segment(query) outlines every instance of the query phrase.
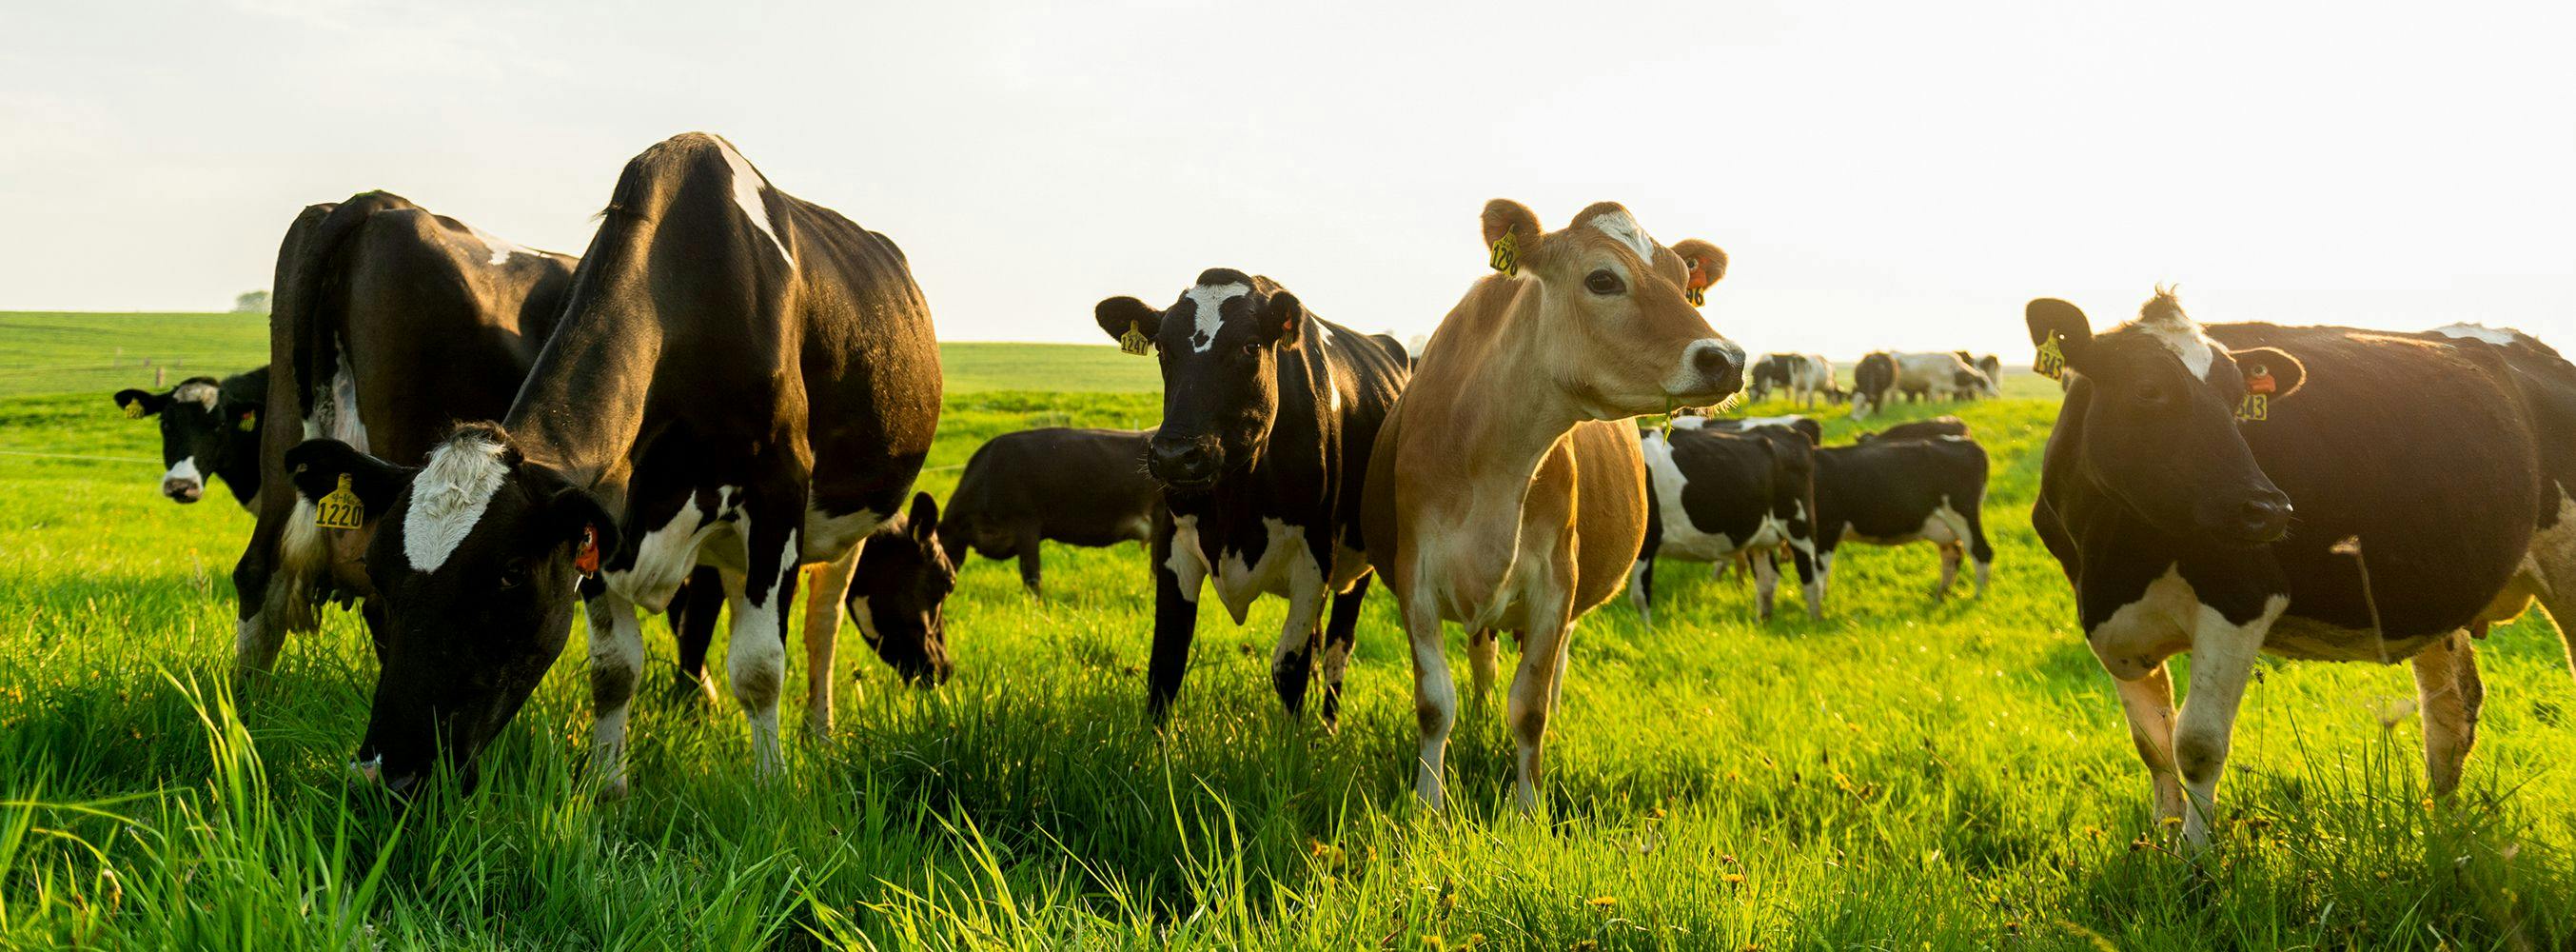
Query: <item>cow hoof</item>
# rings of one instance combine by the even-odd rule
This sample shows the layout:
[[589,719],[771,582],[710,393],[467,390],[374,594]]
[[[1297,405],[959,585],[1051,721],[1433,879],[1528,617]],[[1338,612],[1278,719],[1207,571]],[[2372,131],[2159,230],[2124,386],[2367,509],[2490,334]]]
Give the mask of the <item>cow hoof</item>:
[[597,801],[601,803],[613,803],[625,801],[630,793],[628,781],[621,777],[603,784],[597,795]]

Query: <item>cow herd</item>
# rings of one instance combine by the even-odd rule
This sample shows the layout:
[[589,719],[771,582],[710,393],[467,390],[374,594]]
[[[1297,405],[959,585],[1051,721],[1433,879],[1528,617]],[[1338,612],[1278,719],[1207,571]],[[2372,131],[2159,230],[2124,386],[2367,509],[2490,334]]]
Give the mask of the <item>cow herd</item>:
[[[1043,593],[1040,544],[1145,542],[1154,609],[1144,708],[1159,725],[1178,698],[1205,595],[1239,625],[1263,594],[1286,600],[1269,674],[1283,710],[1334,727],[1365,593],[1382,580],[1412,652],[1419,799],[1444,804],[1443,759],[1460,708],[1443,630],[1464,628],[1476,702],[1492,690],[1503,631],[1521,647],[1505,700],[1520,806],[1538,809],[1544,742],[1577,621],[1621,592],[1650,619],[1654,561],[1669,556],[1750,575],[1766,619],[1787,557],[1810,615],[1820,618],[1840,545],[1930,542],[1940,551],[1939,599],[1967,566],[1982,593],[1995,555],[1983,520],[1989,458],[1956,418],[1916,421],[1829,446],[1812,418],[1718,419],[1685,412],[1644,433],[1630,420],[1780,393],[1803,406],[1846,400],[1861,419],[1895,400],[1997,397],[2001,360],[1962,352],[1870,353],[1843,390],[1824,357],[1776,352],[1751,361],[1698,310],[1728,259],[1708,241],[1658,242],[1619,204],[1593,204],[1555,231],[1511,200],[1483,208],[1481,275],[1418,350],[1326,320],[1278,280],[1222,267],[1201,272],[1169,303],[1108,296],[1093,311],[1103,334],[1160,366],[1163,415],[1153,431],[1038,429],[996,437],[974,452],[946,508],[914,488],[939,418],[942,381],[930,310],[893,241],[775,187],[724,139],[685,133],[628,161],[580,259],[519,246],[381,191],[304,209],[281,244],[267,367],[114,397],[130,415],[160,417],[170,499],[195,502],[215,475],[258,519],[235,573],[238,666],[262,672],[327,601],[358,609],[380,665],[352,774],[401,796],[442,768],[473,785],[478,754],[522,706],[587,615],[594,775],[603,796],[626,792],[627,721],[645,667],[639,612],[668,612],[679,646],[678,694],[714,697],[704,666],[720,616],[730,620],[723,672],[749,724],[756,774],[779,770],[790,606],[803,593],[807,733],[830,733],[836,636],[843,616],[903,679],[930,686],[951,676],[941,606],[969,553],[1014,560],[1031,595]],[[2099,334],[2072,304],[2041,298],[2025,314],[2039,369],[2068,388],[2043,464],[2033,527],[2066,572],[2084,637],[2115,682],[2162,813],[2203,841],[2236,707],[2256,654],[2413,663],[2426,716],[2426,764],[2437,791],[2456,787],[2482,701],[2472,643],[2534,601],[2568,619],[2576,597],[2576,368],[2529,335],[2465,324],[2422,333],[2196,323],[2161,289],[2136,320]],[[2193,652],[2188,701],[2177,716],[2164,660]]]

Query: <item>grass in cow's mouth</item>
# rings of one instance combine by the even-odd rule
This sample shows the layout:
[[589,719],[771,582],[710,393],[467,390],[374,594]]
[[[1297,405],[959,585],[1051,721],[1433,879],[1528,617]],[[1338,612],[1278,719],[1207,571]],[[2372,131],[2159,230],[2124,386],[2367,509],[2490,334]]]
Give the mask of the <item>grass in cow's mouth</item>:
[[[1370,596],[1337,737],[1279,714],[1266,669],[1282,606],[1265,599],[1241,629],[1205,600],[1193,671],[1162,736],[1145,726],[1142,674],[1152,610],[1142,547],[1047,548],[1047,601],[1029,599],[1008,562],[969,562],[947,616],[956,676],[937,690],[910,690],[845,631],[839,735],[823,744],[790,739],[787,775],[764,787],[749,776],[747,734],[729,696],[710,706],[668,699],[672,645],[663,622],[647,622],[648,678],[636,709],[630,798],[603,804],[591,797],[582,634],[486,758],[478,794],[430,780],[407,812],[346,787],[376,665],[356,618],[333,609],[321,634],[290,639],[275,677],[232,693],[230,570],[251,520],[235,506],[177,506],[159,496],[152,430],[119,417],[103,390],[0,402],[0,449],[143,460],[0,458],[0,947],[259,948],[1465,948],[1826,949],[2565,948],[2576,942],[2576,699],[2557,639],[2536,619],[2498,628],[2479,645],[2488,701],[2463,794],[2426,805],[2413,714],[2383,726],[2384,698],[2414,696],[2407,673],[2375,665],[2265,664],[2239,721],[2217,848],[2185,856],[2149,818],[2148,790],[2109,682],[2072,629],[2065,582],[2026,526],[2056,387],[2017,372],[2003,401],[1892,407],[1866,425],[1957,412],[1994,455],[1989,528],[2001,554],[1988,596],[1929,602],[1930,549],[1844,549],[1828,618],[1751,624],[1750,591],[1690,563],[1664,562],[1653,628],[1616,600],[1581,624],[1549,749],[1548,822],[1524,822],[1510,804],[1511,752],[1500,693],[1463,712],[1451,753],[1453,814],[1428,817],[1412,805],[1413,714],[1406,649],[1386,598]],[[943,498],[967,454],[989,435],[1033,425],[1149,426],[1154,393],[1029,394],[953,388],[924,486]],[[1134,362],[1100,347],[1043,350],[1051,378]],[[1836,444],[1861,427],[1820,409]]]

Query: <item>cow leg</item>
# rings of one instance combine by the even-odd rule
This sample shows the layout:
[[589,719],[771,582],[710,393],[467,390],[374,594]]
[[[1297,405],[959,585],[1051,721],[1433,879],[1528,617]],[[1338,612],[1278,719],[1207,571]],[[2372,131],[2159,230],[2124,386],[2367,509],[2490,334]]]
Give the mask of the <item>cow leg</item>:
[[1032,596],[1043,600],[1041,577],[1041,540],[1037,526],[1033,521],[1023,525],[1018,532],[1014,543],[1019,572],[1025,588]]
[[1955,584],[1964,553],[1961,546],[1956,543],[1939,543],[1938,547],[1940,563],[1939,580],[1931,594],[1935,601],[1943,600]]
[[[1422,594],[1404,606],[1404,626],[1410,642],[1413,664],[1418,740],[1416,795],[1427,808],[1438,811],[1446,807],[1443,787],[1445,748],[1456,721],[1457,707],[1456,688],[1446,660],[1441,616],[1428,594]],[[1487,645],[1491,644],[1491,632],[1483,632]]]
[[1767,623],[1772,616],[1775,594],[1779,577],[1775,554],[1767,550],[1749,555],[1754,582],[1758,621]]
[[1562,605],[1530,607],[1533,612],[1555,611],[1555,617],[1542,619],[1542,626],[1529,630],[1523,639],[1521,660],[1508,698],[1507,715],[1517,746],[1515,800],[1525,816],[1540,817],[1543,809],[1539,786],[1543,778],[1543,750],[1546,728],[1554,706],[1571,632],[1571,619],[1564,614],[1568,607]]
[[1498,645],[1497,633],[1488,627],[1470,630],[1468,655],[1471,672],[1471,702],[1478,711],[1484,710],[1496,677]]
[[[1652,625],[1651,606],[1651,587],[1653,572],[1653,561],[1651,557],[1641,557],[1633,565],[1630,577],[1629,591],[1630,599],[1643,624]],[[1480,705],[1483,694],[1480,688],[1476,696]]]
[[830,736],[833,719],[834,676],[837,635],[842,619],[843,603],[866,540],[863,536],[850,550],[836,559],[818,566],[811,580],[812,589],[807,594],[804,634],[809,692],[806,725],[809,736],[819,739]]
[[2190,690],[2178,718],[2174,742],[2175,761],[2190,799],[2184,818],[2183,836],[2193,846],[2206,845],[2216,806],[2214,794],[2222,775],[2239,706],[2267,631],[2287,605],[2286,596],[2273,596],[2261,615],[2241,626],[2229,622],[2215,609],[2201,605],[2192,635]]
[[1328,594],[1323,584],[1322,571],[1308,548],[1290,554],[1287,613],[1273,655],[1270,672],[1274,690],[1282,703],[1284,712],[1292,719],[1301,714],[1303,698],[1311,682],[1314,658],[1321,639],[1321,623]]
[[1337,732],[1343,680],[1356,639],[1356,622],[1374,573],[1362,573],[1349,591],[1333,594],[1330,617],[1325,628],[1322,664],[1324,694],[1321,713],[1321,723],[1327,732]]
[[699,566],[692,571],[675,597],[668,611],[676,642],[678,665],[671,693],[673,700],[697,699],[711,705],[716,698],[713,682],[705,676],[705,660],[716,631],[724,602],[725,584],[720,572],[712,566]]
[[2148,674],[2134,681],[2114,680],[2139,757],[2150,773],[2158,822],[2177,820],[2182,816],[2182,788],[2174,758],[2175,709],[2172,700],[2172,686],[2166,664],[2158,663]]
[[629,601],[600,585],[584,603],[588,622],[589,668],[594,715],[592,768],[599,781],[599,795],[604,799],[620,799],[628,793],[626,748],[631,701],[643,667],[644,653],[637,610]]
[[755,508],[739,531],[747,547],[747,571],[738,583],[741,590],[728,592],[732,623],[728,640],[727,666],[730,684],[752,730],[755,775],[764,779],[775,776],[783,766],[778,723],[778,710],[785,665],[784,639],[801,569],[797,536],[805,501],[801,492],[773,494],[778,503],[775,513]]
[[2447,797],[2457,789],[2465,761],[2474,745],[2478,710],[2484,697],[2477,670],[2473,643],[2464,631],[2454,633],[2417,654],[2411,661],[2423,714],[2423,745],[2429,787],[2435,796]]
[[1198,601],[1206,574],[1206,564],[1200,559],[1194,530],[1186,541],[1176,538],[1181,530],[1166,518],[1159,518],[1152,551],[1156,598],[1154,634],[1148,668],[1148,713],[1152,723],[1159,727],[1167,721],[1169,710],[1186,673],[1197,617]]
[[1793,537],[1789,545],[1791,559],[1794,569],[1799,577],[1804,601],[1811,620],[1822,620],[1822,575],[1817,557],[1811,540]]

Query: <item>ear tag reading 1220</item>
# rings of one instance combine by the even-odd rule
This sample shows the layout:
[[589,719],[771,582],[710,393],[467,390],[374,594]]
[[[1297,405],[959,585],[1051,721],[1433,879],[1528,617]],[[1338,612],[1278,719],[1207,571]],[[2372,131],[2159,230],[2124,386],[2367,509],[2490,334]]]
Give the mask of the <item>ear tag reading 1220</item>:
[[1151,340],[1142,332],[1138,322],[1131,321],[1128,330],[1119,337],[1119,344],[1122,352],[1130,355],[1143,356],[1148,354]]
[[317,503],[315,521],[316,527],[330,529],[357,529],[362,527],[364,519],[364,506],[351,487],[351,476],[342,473],[337,479],[337,487]]
[[582,544],[575,558],[575,569],[582,575],[591,575],[598,572],[601,560],[598,543],[598,535],[595,527],[585,526]]
[[1493,243],[1489,263],[1493,270],[1503,273],[1508,276],[1517,276],[1517,244],[1513,233],[1508,232]]
[[2052,379],[2062,379],[2065,367],[2065,359],[2062,348],[2056,335],[2051,334],[2039,345],[2033,367],[2034,371]]

